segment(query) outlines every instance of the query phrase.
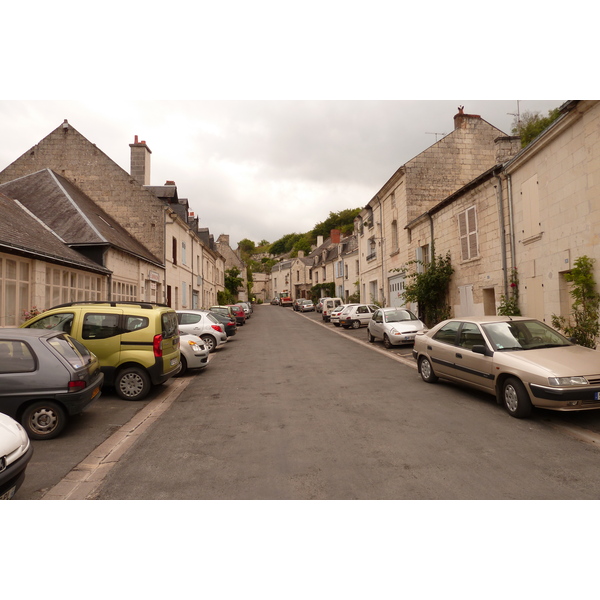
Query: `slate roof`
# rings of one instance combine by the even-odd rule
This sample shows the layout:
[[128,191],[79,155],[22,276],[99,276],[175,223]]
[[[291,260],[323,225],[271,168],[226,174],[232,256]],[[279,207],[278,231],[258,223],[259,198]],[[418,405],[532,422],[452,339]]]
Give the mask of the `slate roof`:
[[83,246],[108,245],[132,254],[159,266],[163,263],[77,187],[68,180],[49,169],[45,169],[0,185],[0,192],[20,202],[70,246]]
[[77,268],[109,275],[109,271],[68,246],[42,223],[17,202],[0,192],[0,213],[2,217],[0,221],[0,250],[25,256],[66,265]]

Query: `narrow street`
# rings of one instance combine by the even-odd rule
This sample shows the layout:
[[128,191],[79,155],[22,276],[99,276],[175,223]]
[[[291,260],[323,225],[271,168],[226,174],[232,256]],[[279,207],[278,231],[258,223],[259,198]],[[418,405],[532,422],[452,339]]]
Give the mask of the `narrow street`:
[[[278,306],[258,305],[250,322],[218,354],[211,365],[190,383],[167,410],[114,465],[92,497],[100,499],[596,499],[600,495],[599,450],[592,444],[576,439],[556,428],[545,412],[536,412],[531,420],[514,420],[490,397],[447,384],[425,385],[414,368],[375,351],[375,346],[359,344],[320,322],[320,315],[303,315]],[[587,417],[597,424],[597,415],[576,415],[580,426]],[[366,339],[364,328],[354,334]]]

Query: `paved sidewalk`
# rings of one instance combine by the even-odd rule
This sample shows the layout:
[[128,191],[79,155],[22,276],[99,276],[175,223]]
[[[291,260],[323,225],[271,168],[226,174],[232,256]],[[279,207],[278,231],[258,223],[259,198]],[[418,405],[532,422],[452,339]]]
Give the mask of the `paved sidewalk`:
[[94,499],[94,494],[110,471],[119,460],[173,403],[191,382],[191,378],[179,378],[174,380],[168,389],[136,414],[129,422],[124,425],[93,451],[58,483],[44,494],[41,500],[79,500]]

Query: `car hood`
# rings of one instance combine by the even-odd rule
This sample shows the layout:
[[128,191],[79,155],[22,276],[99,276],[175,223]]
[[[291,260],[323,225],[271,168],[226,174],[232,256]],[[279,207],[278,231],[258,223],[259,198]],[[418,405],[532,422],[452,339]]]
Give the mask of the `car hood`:
[[398,322],[386,322],[385,327],[390,329],[393,328],[402,333],[408,333],[420,331],[424,326],[422,322],[418,321],[400,321]]
[[533,350],[498,352],[495,353],[495,359],[501,362],[503,355],[514,364],[520,365],[520,368],[526,368],[526,365],[530,365],[534,368],[547,371],[549,375],[566,376],[600,375],[600,352],[580,346],[565,346],[567,347],[549,348]]
[[[0,456],[8,456],[15,453],[15,455],[9,457],[9,464],[25,453],[30,443],[26,433],[18,424],[16,421],[4,414],[0,413]],[[21,452],[14,452],[21,447]]]

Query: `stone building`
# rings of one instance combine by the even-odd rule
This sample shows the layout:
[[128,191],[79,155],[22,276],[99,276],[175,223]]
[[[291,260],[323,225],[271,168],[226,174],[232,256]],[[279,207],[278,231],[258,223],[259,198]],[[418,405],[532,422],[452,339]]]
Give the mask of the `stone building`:
[[[136,140],[131,145],[131,175],[124,170],[83,136],[65,120],[63,124],[30,149],[0,173],[0,184],[5,184],[47,169],[79,190],[80,195],[99,208],[105,216],[104,221],[119,224],[123,240],[134,241],[146,251],[137,250],[137,254],[151,263],[143,272],[134,272],[138,265],[130,259],[114,260],[110,267],[114,269],[111,286],[106,291],[110,298],[148,300],[180,306],[215,305],[218,291],[223,290],[224,276],[223,259],[219,254],[210,235],[198,228],[198,221],[189,217],[187,200],[180,204],[173,181],[164,186],[150,186],[151,151],[145,141]],[[180,261],[185,255],[186,264],[174,263],[173,258]],[[88,214],[92,217],[98,211],[94,209]]]
[[109,284],[110,270],[100,265],[69,246],[23,204],[0,192],[0,286],[0,327],[16,327],[26,320],[26,314],[35,309],[40,311],[48,307],[71,301],[99,300],[105,297]]
[[238,289],[237,296],[237,300],[243,302],[248,301],[248,277],[247,268],[240,255],[239,248],[237,250],[233,250],[230,245],[230,235],[222,234],[217,238],[216,247],[218,251],[223,257],[225,270],[229,270],[233,268],[237,269],[243,282]]
[[514,247],[514,262],[508,261],[508,268],[516,268],[518,273],[520,309],[522,313],[551,323],[552,314],[569,316],[572,302],[564,275],[572,269],[576,259],[585,255],[595,260],[595,281],[600,285],[600,101],[584,101],[570,101],[561,106],[561,116],[525,148],[503,166],[505,189],[503,196],[512,216],[508,248]]
[[404,272],[408,261],[419,260],[426,264],[431,256],[431,247],[426,238],[414,237],[412,229],[405,227],[461,187],[474,179],[497,163],[498,139],[508,139],[504,133],[477,115],[466,114],[461,106],[454,118],[454,130],[449,134],[400,167],[380,189],[365,207],[355,221],[359,249],[361,301],[398,305],[403,304]]

